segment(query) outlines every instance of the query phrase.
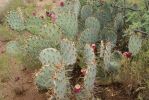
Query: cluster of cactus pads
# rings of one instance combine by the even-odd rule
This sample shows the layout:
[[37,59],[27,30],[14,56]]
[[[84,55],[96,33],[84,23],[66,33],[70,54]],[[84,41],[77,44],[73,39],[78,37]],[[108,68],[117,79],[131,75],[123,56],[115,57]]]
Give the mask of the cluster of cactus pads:
[[[70,66],[68,65],[72,65],[77,62],[76,61],[77,55],[77,51],[75,47],[74,43],[66,39],[65,39],[61,41],[60,47],[61,47],[60,51],[57,50],[53,48],[49,48],[42,50],[39,56],[39,58],[41,62],[43,67],[42,68],[36,75],[35,84],[41,89],[45,89],[52,88],[54,92],[54,97],[58,100],[64,100],[64,97],[65,99],[69,90],[68,90],[71,86],[71,84],[69,82],[69,78],[66,73],[72,69],[67,70],[66,67]],[[87,69],[87,73],[84,78],[84,86],[86,90],[90,93],[93,91],[94,83],[96,76],[96,66],[95,55],[93,50],[90,45],[86,44],[85,48],[84,49],[84,58],[86,63]]]
[[[77,61],[79,57],[79,53],[83,53],[81,58],[84,62],[84,66],[79,67],[86,67],[86,72],[83,78],[84,78],[81,88],[81,95],[75,95],[77,100],[88,100],[83,98],[94,98],[93,93],[94,84],[96,77],[97,68],[96,57],[95,52],[91,45],[101,41],[100,48],[100,58],[103,58],[104,64],[104,69],[109,72],[116,72],[121,66],[121,53],[117,51],[112,52],[115,45],[116,45],[117,39],[117,31],[120,31],[124,24],[123,20],[123,16],[120,12],[114,16],[115,12],[111,12],[109,3],[102,4],[104,5],[99,8],[101,9],[97,9],[95,2],[91,3],[92,2],[86,2],[81,8],[80,0],[66,0],[64,7],[58,7],[49,11],[54,16],[55,22],[51,21],[52,17],[49,20],[49,16],[45,18],[40,18],[42,17],[32,15],[26,18],[20,12],[20,10],[14,11],[10,11],[7,17],[7,21],[11,29],[19,32],[24,30],[29,32],[31,36],[21,43],[17,43],[20,41],[12,41],[7,44],[7,52],[14,55],[16,51],[23,53],[24,59],[27,63],[31,62],[35,66],[43,66],[36,74],[35,83],[40,90],[52,89],[53,93],[53,97],[57,100],[69,100],[68,94],[72,93],[73,89],[70,80],[70,74],[73,70],[74,65],[79,62]],[[130,37],[129,43],[128,48],[129,46],[129,51],[136,55],[139,51],[141,47],[142,41],[140,35],[136,34]],[[113,17],[115,20],[113,24],[109,27]],[[109,28],[112,26],[113,30]],[[87,94],[84,97],[83,94]],[[26,66],[31,66],[30,64]]]

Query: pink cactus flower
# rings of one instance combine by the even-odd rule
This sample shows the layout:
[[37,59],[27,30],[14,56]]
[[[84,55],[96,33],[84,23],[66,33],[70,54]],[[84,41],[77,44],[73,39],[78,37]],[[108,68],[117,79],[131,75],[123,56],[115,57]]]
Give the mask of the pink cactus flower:
[[94,53],[97,51],[96,44],[91,44],[92,49],[93,47]]
[[81,89],[81,86],[78,84],[76,84],[74,88],[74,92],[76,93],[80,93]]
[[131,58],[132,57],[132,53],[130,52],[124,52],[123,55],[127,58]]
[[51,17],[52,22],[55,23],[56,19],[57,19],[57,15],[53,13],[52,13],[50,17]]

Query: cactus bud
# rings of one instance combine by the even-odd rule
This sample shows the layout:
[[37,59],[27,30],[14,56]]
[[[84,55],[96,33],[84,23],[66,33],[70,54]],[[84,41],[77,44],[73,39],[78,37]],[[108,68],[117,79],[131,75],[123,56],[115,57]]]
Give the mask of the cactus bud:
[[123,53],[124,57],[129,58],[133,57],[132,56],[132,53],[130,52],[125,52]]
[[76,84],[74,88],[74,92],[76,93],[80,93],[81,89],[81,86],[78,84]]
[[81,69],[81,73],[84,77],[86,75],[87,71],[87,69],[83,68]]
[[53,23],[56,21],[57,17],[57,15],[53,13],[50,15],[50,16]]
[[93,47],[94,53],[97,51],[96,44],[91,44],[92,49]]
[[62,1],[58,4],[62,7],[64,6],[64,2]]

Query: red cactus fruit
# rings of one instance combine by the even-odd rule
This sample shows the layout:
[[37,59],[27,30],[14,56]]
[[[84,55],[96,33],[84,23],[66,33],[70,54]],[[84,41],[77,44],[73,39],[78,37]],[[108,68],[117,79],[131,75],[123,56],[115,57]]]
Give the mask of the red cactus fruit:
[[58,4],[62,7],[64,6],[64,2],[62,1]]
[[81,86],[78,84],[76,84],[74,88],[74,92],[76,93],[80,93],[81,89]]
[[97,51],[96,44],[91,44],[92,49],[93,47],[94,52],[96,52]]
[[123,55],[127,58],[131,58],[132,57],[132,53],[130,52],[124,52]]

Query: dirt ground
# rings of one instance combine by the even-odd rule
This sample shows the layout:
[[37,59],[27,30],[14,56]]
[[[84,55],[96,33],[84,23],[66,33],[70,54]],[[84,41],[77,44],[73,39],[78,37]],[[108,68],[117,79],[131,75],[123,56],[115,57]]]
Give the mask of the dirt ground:
[[[18,66],[16,61],[12,59],[11,61],[10,59],[10,64],[8,64],[12,66],[8,67],[8,70],[6,69],[5,73],[1,74],[0,79],[0,94],[1,92],[0,97],[1,95],[0,100],[6,100],[46,100],[46,95],[38,92],[38,90],[35,85],[34,82],[34,73],[33,71],[25,70],[19,65]],[[4,47],[5,47],[4,43],[0,41],[0,57],[5,51]]]

